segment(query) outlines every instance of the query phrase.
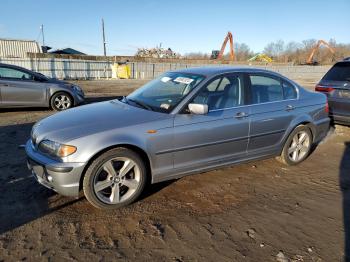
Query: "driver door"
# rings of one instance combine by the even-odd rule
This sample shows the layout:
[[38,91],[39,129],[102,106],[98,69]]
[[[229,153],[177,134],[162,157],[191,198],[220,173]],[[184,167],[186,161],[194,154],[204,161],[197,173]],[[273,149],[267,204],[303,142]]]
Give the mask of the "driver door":
[[209,110],[207,114],[203,115],[198,115],[190,113],[186,107],[184,112],[176,115],[174,121],[174,168],[180,171],[186,171],[207,166],[228,163],[246,156],[247,152],[249,125],[249,109],[245,106],[245,94],[243,76],[239,74],[231,74],[216,78],[201,89],[190,103],[196,103],[207,104]]

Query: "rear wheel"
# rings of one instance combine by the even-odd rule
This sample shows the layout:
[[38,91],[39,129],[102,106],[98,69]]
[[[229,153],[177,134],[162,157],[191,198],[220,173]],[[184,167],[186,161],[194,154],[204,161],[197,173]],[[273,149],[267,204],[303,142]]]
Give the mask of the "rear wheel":
[[51,106],[54,110],[59,111],[65,110],[71,108],[73,105],[73,100],[69,94],[64,92],[58,92],[52,96],[50,103],[51,103]]
[[294,165],[298,164],[307,158],[310,153],[312,146],[312,135],[310,129],[306,126],[302,125],[295,128],[288,138],[285,144],[280,157],[278,159],[284,163],[288,165]]
[[146,168],[140,156],[131,150],[124,148],[117,148],[106,152],[96,159],[87,170],[83,182],[83,191],[88,201],[94,206],[98,208],[109,209],[115,209],[130,204],[136,200],[144,189],[146,181]]

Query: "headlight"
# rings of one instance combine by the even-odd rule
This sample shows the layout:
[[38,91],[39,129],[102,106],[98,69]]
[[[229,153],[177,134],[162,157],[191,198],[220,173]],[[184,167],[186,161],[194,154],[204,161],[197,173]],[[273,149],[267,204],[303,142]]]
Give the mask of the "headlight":
[[82,93],[83,92],[81,88],[79,86],[73,85],[73,89],[74,91]]
[[47,154],[60,157],[65,157],[70,155],[76,152],[77,148],[73,146],[69,145],[64,145],[53,141],[47,140],[43,140],[39,145],[39,150]]

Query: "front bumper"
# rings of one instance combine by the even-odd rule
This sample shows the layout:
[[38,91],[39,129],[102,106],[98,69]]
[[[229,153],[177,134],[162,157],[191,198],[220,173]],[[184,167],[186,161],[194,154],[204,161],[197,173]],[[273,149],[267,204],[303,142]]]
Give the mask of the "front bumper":
[[62,195],[67,196],[71,196],[78,197],[79,193],[80,180],[86,163],[64,163],[50,158],[42,154],[34,149],[31,140],[28,140],[26,144],[25,150],[28,158],[27,163],[28,168],[32,173],[35,178],[38,182],[46,187],[51,189]]

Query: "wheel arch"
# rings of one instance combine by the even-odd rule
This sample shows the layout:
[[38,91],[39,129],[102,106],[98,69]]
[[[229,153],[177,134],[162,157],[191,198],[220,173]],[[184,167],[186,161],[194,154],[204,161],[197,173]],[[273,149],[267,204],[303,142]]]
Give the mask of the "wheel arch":
[[285,144],[287,140],[291,134],[297,127],[302,125],[307,127],[310,131],[312,136],[312,140],[314,144],[316,136],[316,128],[314,124],[312,123],[311,119],[300,119],[299,121],[295,121],[291,124],[289,129],[287,129],[287,131],[281,142],[282,142],[281,145],[282,145],[279,153],[280,155],[282,151]]
[[92,156],[88,161],[83,170],[79,183],[79,191],[82,189],[83,181],[86,172],[89,167],[92,163],[93,161],[106,152],[112,149],[119,148],[126,148],[138,154],[142,159],[145,164],[145,165],[147,172],[147,179],[151,179],[152,174],[151,173],[151,164],[150,159],[145,150],[137,146],[131,144],[125,143],[120,143],[122,144],[118,144],[112,145],[99,151]]
[[71,100],[72,98],[73,105],[75,105],[75,101],[76,103],[74,96],[71,92],[67,90],[55,89],[50,89],[49,92],[49,97],[48,101],[50,108],[51,106],[51,102],[53,101],[51,101],[54,95],[56,95],[58,93],[65,93],[70,96]]

